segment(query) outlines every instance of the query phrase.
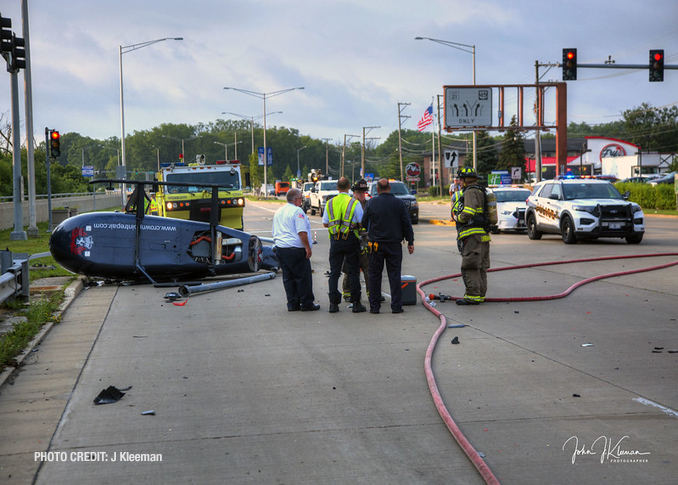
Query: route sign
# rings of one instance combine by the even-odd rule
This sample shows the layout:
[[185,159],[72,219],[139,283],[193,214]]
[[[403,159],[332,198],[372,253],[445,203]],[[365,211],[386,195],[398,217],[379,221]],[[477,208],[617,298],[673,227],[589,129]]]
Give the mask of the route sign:
[[492,90],[487,87],[478,88],[474,87],[458,88],[460,87],[445,87],[445,126],[451,128],[469,128],[488,127],[492,125]]

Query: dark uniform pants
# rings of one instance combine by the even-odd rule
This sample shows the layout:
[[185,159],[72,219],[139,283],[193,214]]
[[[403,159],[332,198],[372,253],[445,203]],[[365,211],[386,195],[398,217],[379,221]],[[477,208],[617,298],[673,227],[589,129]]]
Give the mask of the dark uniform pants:
[[461,267],[463,280],[466,288],[466,292],[464,296],[466,300],[477,302],[484,302],[487,290],[487,271],[490,266],[490,242],[481,240],[481,235],[475,234],[469,236],[463,240],[462,251],[462,263]]
[[359,266],[360,244],[358,239],[354,234],[350,233],[346,239],[331,239],[329,258],[330,267],[329,286],[329,293],[330,303],[340,304],[341,300],[341,294],[338,290],[338,283],[345,259],[348,273],[352,302],[360,302],[361,296],[361,288],[359,278]]
[[386,243],[380,242],[375,244],[378,250],[373,249],[369,256],[369,268],[368,272],[370,293],[369,296],[370,310],[374,311],[380,309],[381,301],[381,285],[383,268],[385,263],[388,277],[391,295],[391,310],[402,310],[401,265],[402,267],[402,244],[399,242]]
[[[370,291],[368,274],[369,264],[369,256],[367,252],[361,252],[359,259],[359,270],[362,270],[363,276],[365,280],[366,292],[368,296]],[[345,295],[350,295],[350,283],[348,275],[348,270],[345,266],[342,270],[345,274],[342,283],[342,293]]]
[[312,273],[310,260],[306,258],[306,250],[303,248],[276,248],[276,253],[282,270],[283,282],[287,298],[287,305],[288,309],[308,308],[313,305],[315,299],[312,288]]

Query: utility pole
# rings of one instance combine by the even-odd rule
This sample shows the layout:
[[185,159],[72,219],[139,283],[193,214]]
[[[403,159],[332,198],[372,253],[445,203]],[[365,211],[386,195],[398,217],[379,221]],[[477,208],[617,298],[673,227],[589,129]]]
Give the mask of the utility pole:
[[401,132],[402,118],[407,119],[411,117],[402,114],[404,108],[410,105],[412,103],[402,103],[398,102],[398,128],[399,150],[400,178],[402,180],[404,180],[404,173],[402,151],[402,139]]
[[[535,132],[535,182],[541,182],[541,153],[540,132],[538,128]],[[540,92],[538,85],[539,83],[539,61],[535,60],[535,69],[536,77],[535,82],[536,86],[535,109],[536,125],[539,126],[539,121],[540,117],[539,114],[541,109],[539,92]]]
[[[536,74],[535,85],[536,92],[535,101],[535,112],[536,126],[540,127],[543,116],[542,112],[543,108],[543,93],[539,86],[540,77],[539,72],[539,67],[557,67],[560,65],[551,63],[541,64],[537,59],[535,62],[535,76]],[[538,127],[535,131],[535,181],[537,182],[541,181],[542,164],[541,153],[541,140],[539,127]]]
[[347,137],[348,137],[350,141],[350,138],[355,137],[359,137],[359,135],[344,134],[344,140],[342,153],[341,157],[340,168],[340,177],[344,176],[345,174],[345,157],[346,147]]
[[325,174],[329,174],[329,147],[328,142],[332,139],[330,138],[322,138],[322,140],[326,142],[326,167]]
[[[363,127],[363,131],[362,135],[363,141],[362,140],[361,161],[361,177],[365,177],[365,147],[366,135],[373,129],[382,128],[379,126],[370,126],[366,127]],[[377,138],[368,138],[371,139],[379,139]]]

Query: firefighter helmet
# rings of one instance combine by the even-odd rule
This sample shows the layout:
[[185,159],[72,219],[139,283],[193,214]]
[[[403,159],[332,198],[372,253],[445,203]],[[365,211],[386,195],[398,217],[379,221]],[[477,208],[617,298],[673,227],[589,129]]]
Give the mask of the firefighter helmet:
[[458,179],[459,178],[477,178],[477,174],[475,170],[471,167],[462,167],[464,168],[460,168],[457,174]]

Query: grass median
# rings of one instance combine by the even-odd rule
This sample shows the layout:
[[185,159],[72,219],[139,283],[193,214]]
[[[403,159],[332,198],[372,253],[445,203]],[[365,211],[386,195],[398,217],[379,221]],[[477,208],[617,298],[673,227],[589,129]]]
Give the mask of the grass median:
[[[0,373],[6,366],[12,366],[16,357],[31,341],[40,330],[45,323],[58,321],[59,317],[56,313],[63,300],[63,291],[58,291],[42,296],[32,296],[29,300],[19,297],[11,300],[7,300],[0,305],[0,328],[4,329],[0,337]],[[32,255],[49,251],[49,240],[48,223],[38,223],[38,237],[31,237],[25,240],[11,240],[10,235],[14,229],[0,231],[0,247],[10,251],[14,254],[25,253]],[[75,275],[62,268],[49,256],[41,258],[31,259],[29,263],[29,278],[31,282],[41,278],[46,278],[56,276],[67,276],[75,279]]]

